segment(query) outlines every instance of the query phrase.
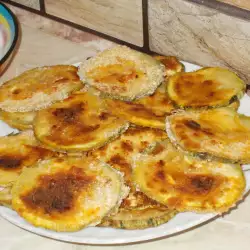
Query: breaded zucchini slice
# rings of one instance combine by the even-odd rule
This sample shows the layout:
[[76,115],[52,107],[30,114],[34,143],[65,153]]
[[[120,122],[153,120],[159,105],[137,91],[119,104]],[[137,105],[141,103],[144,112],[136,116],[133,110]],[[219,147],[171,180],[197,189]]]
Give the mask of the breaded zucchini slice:
[[25,168],[12,189],[12,208],[17,211],[19,215],[35,226],[41,227],[57,231],[76,231],[88,226],[98,224],[105,215],[115,210],[121,201],[128,192],[128,188],[124,186],[122,175],[108,166],[108,165],[92,159],[72,157],[66,157],[62,158],[55,158],[39,162],[34,168]]
[[217,67],[213,68],[204,68],[194,72],[184,73],[178,73],[169,78],[167,88],[167,92],[171,100],[178,106],[182,108],[210,108],[226,106],[230,104],[234,100],[240,99],[243,95],[246,89],[246,84],[234,73],[226,69]]
[[[170,114],[175,108],[172,102],[169,98],[165,93],[166,89],[167,80],[165,80],[156,90],[152,95],[144,97],[134,101],[130,102],[125,102],[114,100],[106,100],[109,106],[111,111],[115,114],[123,117],[132,123],[137,124],[135,125],[161,129],[165,129],[165,120],[166,116]],[[182,72],[184,70],[184,66],[178,61],[176,57],[170,56],[154,56],[154,58],[162,63],[165,67],[165,75],[166,79],[171,76],[178,72]]]
[[42,148],[37,141],[34,136],[32,131],[28,130],[15,135],[0,137],[0,185],[1,187],[12,185],[16,180],[24,167],[30,167],[34,165],[38,161],[50,157],[52,157],[55,153],[49,150]]
[[211,158],[215,157],[225,161],[244,163],[250,163],[250,118],[246,116],[239,114],[234,110],[230,108],[220,108],[216,109],[206,110],[201,111],[179,112],[167,117],[166,124],[166,130],[171,141],[180,149],[195,155]]
[[123,173],[126,184],[130,187],[130,193],[122,202],[117,214],[106,217],[102,220],[102,226],[111,226],[132,229],[138,228],[137,229],[155,226],[165,222],[170,219],[170,217],[174,215],[174,212],[154,201],[141,192],[136,190],[132,180],[132,166],[133,156],[145,150],[149,144],[153,143],[153,142],[167,138],[166,133],[160,130],[140,127],[130,127],[127,131],[118,138],[103,147],[88,153],[98,159],[111,165],[115,169]]
[[224,212],[236,204],[241,198],[245,189],[245,180],[243,172],[240,165],[227,164],[214,161],[203,161],[194,157],[188,156],[179,151],[167,140],[150,147],[147,152],[136,156],[133,169],[133,179],[140,190],[153,199],[165,205],[170,209],[175,209],[179,211],[191,211],[203,213],[210,212]]
[[164,80],[165,68],[159,61],[150,56],[131,49],[125,46],[117,46],[110,49],[106,50],[84,62],[79,68],[78,73],[82,81],[99,90],[105,95],[115,99],[121,99],[119,100],[129,101],[143,97],[152,94],[156,89]]
[[8,112],[1,110],[0,111],[0,119],[7,123],[10,126],[17,129],[22,130],[32,129],[32,126],[34,118],[36,114],[36,112],[35,111],[25,112]]
[[157,206],[159,207],[152,207],[132,210],[128,210],[120,209],[119,212],[111,217],[105,217],[102,221],[98,226],[105,227],[110,227],[122,229],[132,229],[130,230],[139,229],[143,229],[158,226],[168,222],[171,219],[177,214],[177,211],[168,209],[165,207],[161,207]]
[[46,109],[38,111],[33,124],[35,136],[42,143],[48,147],[60,151],[65,151],[72,152],[85,151],[102,146],[111,140],[115,138],[125,131],[129,126],[128,122],[121,118],[114,116],[106,109],[105,104],[99,97],[88,93],[83,93],[81,94],[73,95],[62,102],[53,105]]
[[77,74],[77,67],[69,65],[57,65],[55,66],[49,66],[36,68],[26,71],[20,75],[6,82],[0,86],[0,109],[10,112],[27,112],[41,109],[47,107],[53,103],[64,99],[68,97],[72,92],[78,90],[82,88],[83,84],[80,80]]

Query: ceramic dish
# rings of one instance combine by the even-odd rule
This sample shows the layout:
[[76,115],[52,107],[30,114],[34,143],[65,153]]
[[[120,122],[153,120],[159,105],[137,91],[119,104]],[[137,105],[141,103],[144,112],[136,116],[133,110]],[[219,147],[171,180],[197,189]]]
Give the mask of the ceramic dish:
[[16,46],[18,37],[18,25],[17,20],[15,16],[8,7],[7,8],[4,4],[0,3],[0,76],[6,66],[10,61],[13,55],[14,50]]

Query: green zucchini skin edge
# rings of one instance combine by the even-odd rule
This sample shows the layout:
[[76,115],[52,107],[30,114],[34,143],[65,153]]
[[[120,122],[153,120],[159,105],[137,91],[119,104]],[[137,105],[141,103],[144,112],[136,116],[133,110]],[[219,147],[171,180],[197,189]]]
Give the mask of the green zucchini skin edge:
[[[246,160],[234,159],[230,159],[223,157],[216,156],[210,153],[204,152],[195,152],[186,150],[178,144],[171,130],[170,126],[170,122],[169,117],[166,117],[166,132],[168,136],[170,141],[177,149],[185,154],[202,160],[213,161],[219,161],[224,163],[235,164],[249,164],[250,162],[250,158]],[[240,115],[243,116],[245,115]]]
[[166,212],[166,214],[158,217],[153,217],[146,219],[148,220],[142,219],[144,220],[112,220],[111,218],[106,220],[102,221],[103,222],[97,226],[100,227],[110,227],[122,229],[132,230],[139,229],[143,229],[152,227],[156,227],[165,223],[166,223],[175,216],[178,212],[173,210],[173,211],[169,212],[171,211]]

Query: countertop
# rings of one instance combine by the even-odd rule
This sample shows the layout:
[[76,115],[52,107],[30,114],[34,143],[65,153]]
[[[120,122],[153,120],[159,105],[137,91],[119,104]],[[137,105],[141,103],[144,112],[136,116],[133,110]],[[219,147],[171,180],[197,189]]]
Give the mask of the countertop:
[[[180,250],[178,249],[193,250],[219,250],[223,249],[232,250],[238,249],[245,250],[250,250],[250,195],[239,206],[228,214],[211,222],[189,231],[176,236],[150,242],[139,244],[123,246],[108,246],[102,248],[115,250],[127,248],[128,250],[143,249],[147,250],[154,249],[171,249]],[[98,50],[107,48],[113,44],[102,39],[90,39],[82,43],[73,42],[35,28],[26,25],[22,25],[22,37],[21,44],[13,61],[9,68],[1,78],[1,82],[15,76],[25,70],[36,66],[65,63],[72,63],[81,61],[95,54]],[[81,250],[85,249],[92,250],[96,250],[103,247],[97,246],[92,246],[72,244],[57,241],[36,235],[21,229],[0,218],[0,250],[35,250],[48,249],[59,250],[68,249]]]

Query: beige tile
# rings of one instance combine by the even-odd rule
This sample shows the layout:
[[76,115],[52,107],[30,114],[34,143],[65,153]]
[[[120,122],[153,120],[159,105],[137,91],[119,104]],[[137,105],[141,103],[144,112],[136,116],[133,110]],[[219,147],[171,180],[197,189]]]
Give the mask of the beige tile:
[[141,0],[89,0],[45,0],[46,11],[51,14],[59,17],[95,30],[117,38],[136,45],[141,46],[143,45],[142,20],[142,4]]
[[19,3],[28,7],[30,7],[34,9],[40,10],[40,5],[39,0],[13,0],[13,2]]
[[221,2],[227,3],[231,5],[238,6],[236,7],[244,8],[250,10],[250,1],[248,0],[218,0]]
[[97,40],[106,40],[95,35],[80,30],[64,24],[47,18],[25,10],[14,6],[9,4],[6,5],[13,11],[13,12],[17,17],[20,23],[21,23],[25,25],[45,32],[46,33],[54,35],[75,42],[80,43],[88,41]]
[[173,1],[169,0],[149,0],[149,22],[150,48],[154,51],[159,53],[176,55],[182,59],[202,65],[207,66],[214,66],[218,65],[227,67],[239,73],[242,77],[246,78],[250,83],[250,21],[246,21],[226,15],[216,10],[181,0],[177,0]]

